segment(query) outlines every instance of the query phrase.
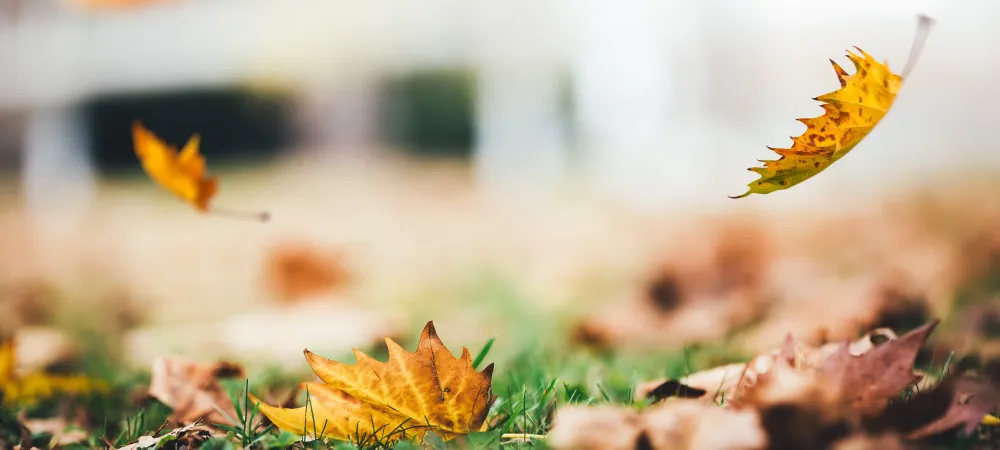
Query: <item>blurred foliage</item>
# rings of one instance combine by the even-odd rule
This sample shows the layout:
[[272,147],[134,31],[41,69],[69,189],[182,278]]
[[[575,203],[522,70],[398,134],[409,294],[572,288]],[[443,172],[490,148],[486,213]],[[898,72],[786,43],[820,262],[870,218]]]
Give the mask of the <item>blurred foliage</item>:
[[388,81],[382,93],[382,126],[390,142],[418,155],[469,158],[474,139],[475,78],[469,71],[438,70],[412,73]]
[[111,95],[98,97],[85,103],[84,110],[89,132],[90,146],[95,163],[102,172],[139,169],[132,150],[131,129],[133,121],[139,120],[169,143],[181,147],[193,133],[201,133],[204,152],[212,163],[252,159],[265,159],[276,154],[291,143],[293,138],[289,99],[280,93],[267,93],[251,92],[241,88],[203,88],[145,93],[138,95]]

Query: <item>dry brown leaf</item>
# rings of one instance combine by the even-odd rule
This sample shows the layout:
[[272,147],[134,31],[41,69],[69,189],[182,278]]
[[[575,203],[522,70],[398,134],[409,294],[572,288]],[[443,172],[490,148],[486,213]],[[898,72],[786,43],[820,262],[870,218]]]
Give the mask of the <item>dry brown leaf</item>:
[[171,420],[176,423],[190,425],[198,421],[209,424],[235,425],[232,420],[237,416],[232,402],[219,383],[220,378],[245,378],[244,369],[238,363],[218,362],[211,364],[203,364],[177,357],[158,357],[152,364],[152,378],[148,394],[172,408]]
[[1000,406],[1000,388],[995,383],[986,379],[963,376],[955,380],[953,388],[947,385],[948,379],[932,391],[930,395],[943,390],[946,398],[950,400],[946,411],[935,420],[912,431],[906,436],[911,439],[920,439],[942,433],[960,427],[966,435],[971,434],[982,422],[985,416]]
[[[836,352],[841,344],[831,343],[816,348],[787,335],[783,346],[757,355],[747,363],[734,363],[697,372],[677,380],[663,379],[648,382],[638,385],[635,399],[660,397],[654,392],[668,393],[674,391],[672,383],[699,390],[706,391],[708,400],[730,404],[738,404],[738,391],[744,391],[754,385],[761,376],[767,373],[776,362],[781,361],[801,369],[815,369],[821,366],[829,356]],[[874,347],[876,341],[882,342],[898,338],[891,329],[881,328],[872,331],[849,344],[849,350],[852,355],[860,355]]]
[[925,343],[929,334],[940,321],[934,320],[900,337],[875,348],[859,356],[851,355],[849,347],[846,343],[827,359],[818,372],[827,379],[835,382],[845,396],[844,400],[849,406],[864,415],[879,414],[891,399],[899,395],[902,390],[915,384],[920,378],[912,369],[919,351]]

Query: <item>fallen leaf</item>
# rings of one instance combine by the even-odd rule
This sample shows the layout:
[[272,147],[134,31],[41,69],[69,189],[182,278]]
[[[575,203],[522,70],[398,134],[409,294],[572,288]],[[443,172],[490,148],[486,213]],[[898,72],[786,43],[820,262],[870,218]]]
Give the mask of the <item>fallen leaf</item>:
[[19,374],[18,367],[18,346],[14,338],[0,339],[0,397],[4,406],[10,407],[16,405],[25,406],[32,405],[39,401],[53,396],[58,393],[70,394],[72,395],[106,391],[109,387],[104,383],[84,376],[72,375],[54,375],[39,371],[33,371],[23,375]]
[[177,149],[161,140],[136,120],[132,127],[135,152],[147,174],[158,184],[203,212],[208,211],[210,199],[217,193],[217,177],[207,177],[205,160],[199,153],[200,135],[194,133],[178,154]]
[[819,370],[820,374],[828,379],[837,383],[842,391],[847,396],[844,400],[850,408],[860,411],[862,415],[876,414],[885,408],[889,401],[899,395],[901,391],[913,385],[920,380],[920,376],[914,373],[913,366],[919,351],[925,343],[929,334],[940,321],[934,320],[900,337],[857,356],[850,354],[849,345],[843,344],[837,352],[830,356]]
[[153,362],[149,394],[172,409],[171,420],[177,424],[190,425],[199,421],[210,424],[236,425],[232,422],[236,417],[235,408],[230,398],[219,383],[221,378],[245,378],[244,368],[237,364],[225,362],[218,362],[211,364],[201,364],[187,359],[172,357],[158,357]]
[[464,348],[460,358],[455,358],[439,339],[432,322],[428,322],[421,335],[417,349],[414,353],[407,352],[389,337],[385,340],[389,353],[388,363],[380,362],[355,349],[357,363],[350,365],[328,360],[306,350],[305,356],[310,365],[325,385],[319,397],[302,408],[279,408],[260,403],[260,411],[280,428],[297,434],[344,440],[374,438],[380,441],[414,437],[421,439],[427,431],[435,431],[446,439],[480,430],[496,397],[491,391],[492,363],[481,372],[475,372],[468,350]]
[[[684,392],[690,395],[700,390],[712,395],[706,399],[731,406],[739,403],[738,394],[749,389],[779,361],[801,370],[818,368],[841,347],[841,343],[832,343],[816,347],[811,346],[795,339],[789,334],[781,347],[755,355],[748,363],[733,363],[693,373],[678,380],[664,379],[656,380],[640,384],[636,389],[635,399],[658,398],[657,391],[669,394],[678,383],[686,388]],[[898,338],[891,329],[881,328],[872,331],[849,344],[849,352],[853,355],[860,355],[875,347],[875,341],[882,342]]]
[[911,439],[919,439],[931,436],[957,428],[961,428],[966,435],[970,434],[981,424],[987,424],[993,421],[989,413],[1000,406],[1000,388],[990,380],[965,376],[956,379],[953,387],[947,385],[948,379],[931,392],[945,391],[945,395],[950,401],[946,411],[934,421],[910,432],[907,437]]
[[158,448],[169,442],[175,442],[178,448],[196,448],[211,437],[211,432],[206,428],[196,424],[186,426],[172,430],[162,436],[156,437],[146,435],[141,437],[134,443],[119,448],[118,450],[150,450]]

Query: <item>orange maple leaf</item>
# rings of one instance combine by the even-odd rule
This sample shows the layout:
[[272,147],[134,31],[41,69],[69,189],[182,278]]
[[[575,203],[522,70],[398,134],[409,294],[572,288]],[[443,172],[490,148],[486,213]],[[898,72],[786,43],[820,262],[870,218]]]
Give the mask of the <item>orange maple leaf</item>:
[[218,191],[217,177],[207,175],[204,157],[199,153],[200,135],[196,133],[192,135],[179,153],[174,146],[167,144],[146,128],[138,120],[133,123],[133,132],[134,150],[141,163],[144,170],[157,184],[193,206],[200,212],[211,212],[236,218],[266,221],[270,218],[269,212],[251,212],[237,211],[215,207],[210,208],[209,203]]
[[[438,337],[432,322],[428,322],[421,335],[416,352],[409,353],[391,339],[386,338],[389,355],[388,363],[378,361],[355,349],[356,363],[352,365],[328,360],[305,349],[305,358],[324,384],[309,383],[310,403],[301,408],[280,408],[260,403],[259,410],[279,428],[301,435],[310,435],[348,441],[374,438],[380,442],[412,437],[420,439],[429,431],[435,431],[445,439],[480,430],[483,426],[490,407],[496,399],[491,390],[493,363],[478,373],[473,366],[470,354],[464,346],[461,358],[455,358]],[[260,401],[251,396],[251,402]]]
[[133,128],[134,149],[145,171],[156,183],[197,208],[199,211],[206,212],[209,208],[208,204],[218,190],[216,177],[207,177],[205,160],[199,152],[200,134],[192,135],[179,154],[174,146],[167,144],[142,125],[140,121],[134,121]]

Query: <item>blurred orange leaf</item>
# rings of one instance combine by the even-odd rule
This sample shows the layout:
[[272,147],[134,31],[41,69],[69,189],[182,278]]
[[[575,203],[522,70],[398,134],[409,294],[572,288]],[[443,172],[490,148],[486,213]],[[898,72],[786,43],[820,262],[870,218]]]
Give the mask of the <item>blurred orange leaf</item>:
[[433,323],[429,322],[422,332],[416,352],[410,354],[391,339],[385,338],[390,358],[385,364],[355,349],[357,363],[352,365],[328,360],[306,350],[306,359],[324,384],[309,383],[309,402],[302,408],[281,408],[260,404],[260,411],[281,429],[302,435],[355,441],[373,438],[381,442],[410,437],[421,439],[427,431],[435,431],[445,439],[480,430],[496,397],[491,391],[492,363],[481,372],[475,372],[468,349],[464,348],[460,358],[455,358],[436,334]]
[[200,136],[196,134],[192,135],[179,154],[174,146],[169,145],[161,140],[137,120],[133,125],[134,149],[146,173],[159,185],[204,212],[208,210],[208,203],[217,191],[217,178],[207,177],[205,160],[199,153]]

